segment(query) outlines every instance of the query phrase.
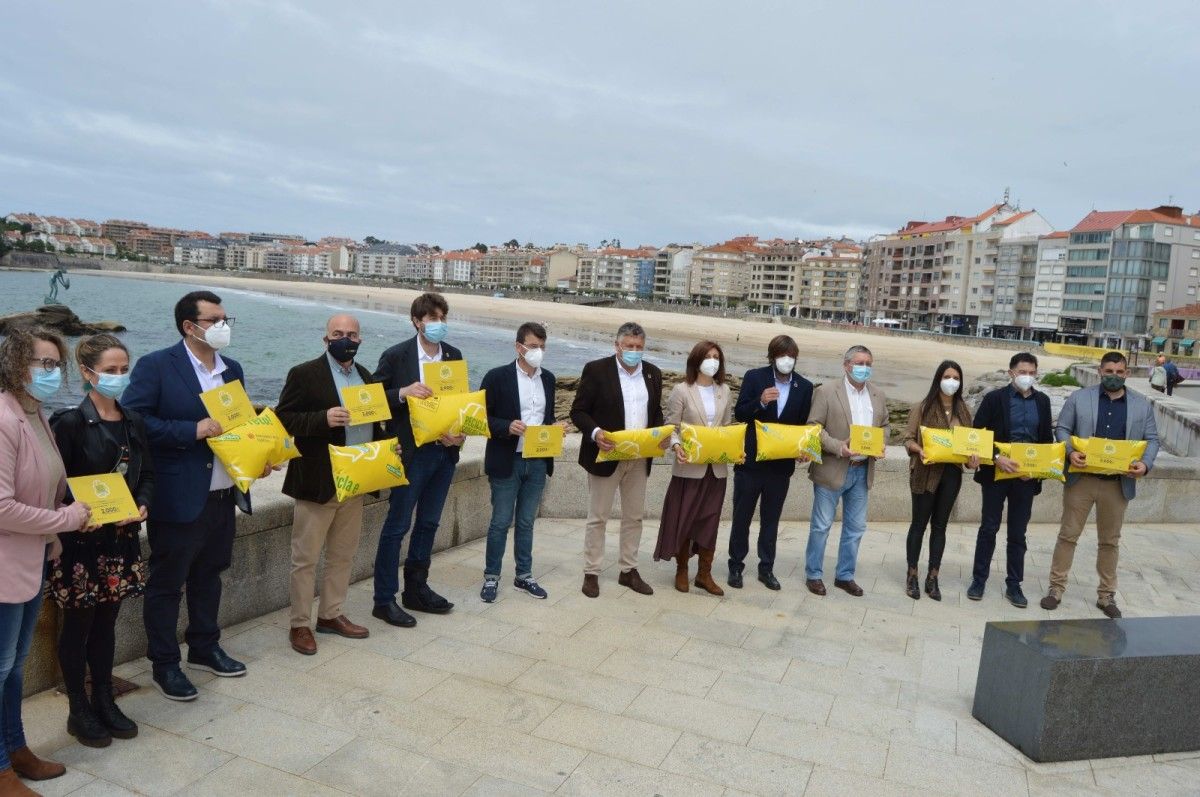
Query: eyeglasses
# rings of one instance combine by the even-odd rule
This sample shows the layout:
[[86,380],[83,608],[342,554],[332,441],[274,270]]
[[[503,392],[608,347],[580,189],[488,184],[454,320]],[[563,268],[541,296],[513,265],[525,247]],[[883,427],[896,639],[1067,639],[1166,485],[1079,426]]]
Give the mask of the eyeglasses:
[[197,318],[192,322],[198,325],[201,323],[208,323],[215,324],[223,321],[227,326],[232,327],[234,324],[236,319],[233,317],[221,317],[219,318]]
[[61,368],[65,366],[65,362],[51,358],[45,358],[37,359],[35,358],[30,361],[31,364],[40,364],[45,372],[52,372],[56,369]]

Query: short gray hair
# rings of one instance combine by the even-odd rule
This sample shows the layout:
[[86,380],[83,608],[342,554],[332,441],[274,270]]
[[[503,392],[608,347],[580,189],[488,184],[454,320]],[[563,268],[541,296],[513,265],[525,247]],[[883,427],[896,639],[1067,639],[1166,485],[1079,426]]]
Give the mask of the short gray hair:
[[873,359],[873,355],[867,347],[860,345],[852,346],[845,352],[843,362],[848,364],[854,356],[861,353],[864,353]]
[[646,335],[645,330],[636,322],[629,321],[622,324],[617,331],[616,338],[618,340],[628,336],[637,337],[645,339]]

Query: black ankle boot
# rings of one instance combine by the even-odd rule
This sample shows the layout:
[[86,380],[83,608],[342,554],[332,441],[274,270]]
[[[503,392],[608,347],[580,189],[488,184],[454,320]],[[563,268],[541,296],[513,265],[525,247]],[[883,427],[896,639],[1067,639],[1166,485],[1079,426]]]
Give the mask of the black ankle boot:
[[100,684],[93,683],[92,692],[92,707],[95,714],[113,737],[123,739],[132,739],[138,735],[138,726],[122,712],[115,702],[111,682]]
[[917,568],[909,568],[907,573],[905,593],[911,598],[915,600],[919,600],[921,595],[919,585],[917,572]]
[[107,747],[111,744],[112,738],[109,732],[93,710],[85,692],[68,693],[70,711],[67,723],[68,733],[77,738],[80,743],[86,746],[97,748]]
[[925,581],[925,591],[932,600],[939,601],[942,599],[938,583],[938,570],[930,570]]

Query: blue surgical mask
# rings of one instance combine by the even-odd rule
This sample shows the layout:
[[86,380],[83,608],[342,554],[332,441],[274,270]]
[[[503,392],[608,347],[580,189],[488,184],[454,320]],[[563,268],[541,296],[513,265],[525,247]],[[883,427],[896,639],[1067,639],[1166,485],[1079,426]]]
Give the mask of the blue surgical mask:
[[117,374],[97,373],[98,381],[93,387],[98,393],[108,398],[116,399],[121,395],[128,385],[130,381],[130,374]]
[[56,394],[62,386],[62,373],[60,367],[48,372],[40,367],[32,371],[32,380],[27,389],[28,394],[38,401],[43,402]]
[[870,379],[872,372],[872,367],[868,365],[854,365],[851,369],[851,376],[853,380],[859,383],[865,383]]
[[621,361],[628,367],[633,368],[637,366],[642,362],[644,352],[635,350],[621,350]]
[[423,333],[425,338],[431,342],[436,343],[440,343],[446,338],[448,331],[448,326],[446,322],[442,321],[425,322]]

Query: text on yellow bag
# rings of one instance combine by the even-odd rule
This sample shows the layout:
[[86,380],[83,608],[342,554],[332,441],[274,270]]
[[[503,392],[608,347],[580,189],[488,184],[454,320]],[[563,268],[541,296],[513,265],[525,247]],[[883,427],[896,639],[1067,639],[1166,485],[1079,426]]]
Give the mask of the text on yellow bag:
[[342,503],[349,498],[367,493],[409,484],[400,456],[396,453],[397,437],[363,444],[346,446],[328,446],[337,500]]
[[1098,437],[1086,438],[1071,436],[1072,449],[1083,452],[1086,456],[1086,467],[1080,468],[1070,463],[1070,472],[1088,473],[1098,475],[1128,475],[1129,467],[1144,456],[1147,444],[1145,440],[1132,441],[1128,440],[1112,440]]
[[964,464],[968,461],[969,457],[954,452],[952,430],[947,429],[921,426],[920,431],[921,444],[924,454],[922,461],[924,465],[939,464]]
[[271,408],[265,408],[257,417],[224,434],[206,439],[208,444],[240,491],[246,492],[268,466],[277,466],[286,461],[301,456],[293,441]]
[[735,424],[719,427],[712,427],[681,423],[680,440],[689,464],[738,464],[745,460],[745,442],[746,424]]
[[616,446],[612,451],[599,451],[596,462],[618,461],[658,457],[664,453],[660,445],[663,439],[669,439],[674,431],[674,426],[666,425],[644,429],[612,431],[607,433],[608,437]]
[[486,391],[481,390],[470,393],[436,395],[423,399],[407,397],[411,425],[416,445],[420,446],[437,440],[445,434],[490,437],[486,408]]
[[1066,444],[1062,443],[1041,444],[1029,443],[995,443],[998,454],[1013,459],[1019,470],[1014,473],[1006,473],[1000,467],[995,468],[994,477],[996,481],[1018,478],[1025,476],[1038,479],[1051,479],[1059,481],[1065,481]]
[[822,463],[821,432],[823,427],[819,424],[797,425],[774,423],[765,423],[755,420],[756,448],[756,461],[794,459],[806,453],[812,462]]

